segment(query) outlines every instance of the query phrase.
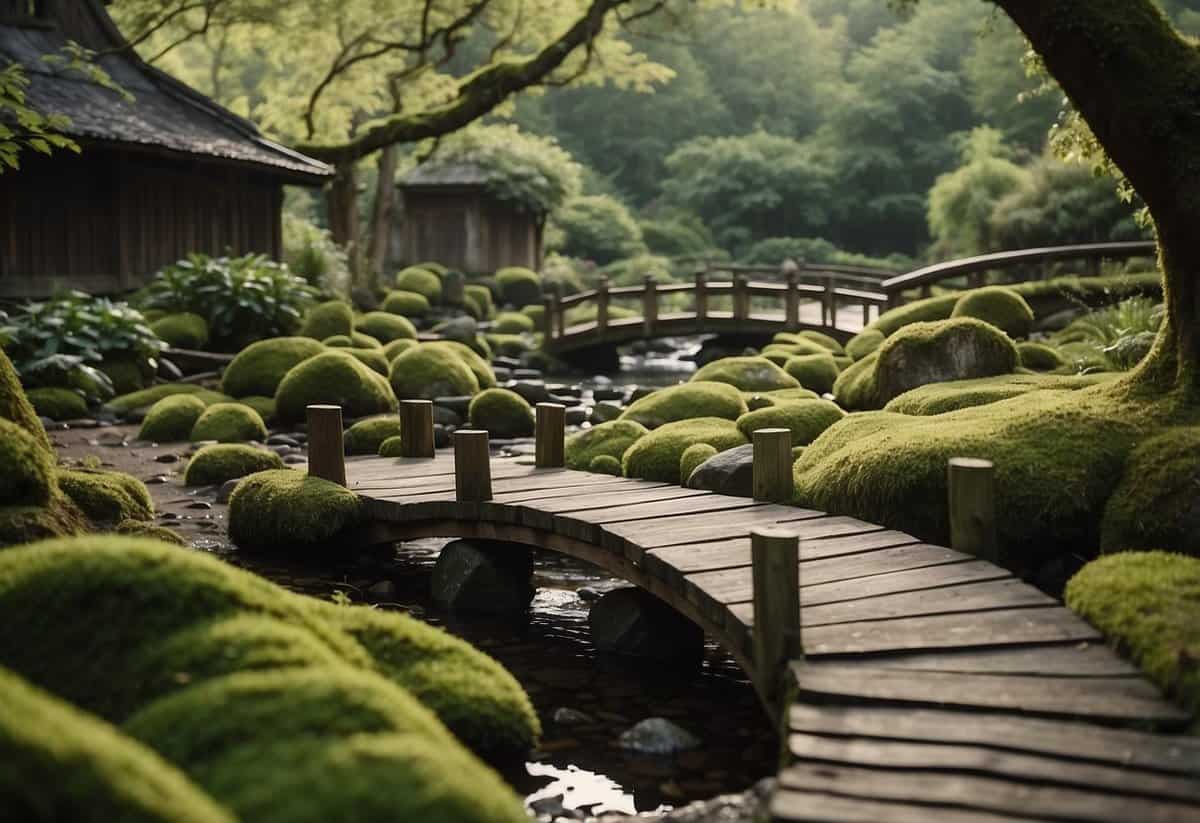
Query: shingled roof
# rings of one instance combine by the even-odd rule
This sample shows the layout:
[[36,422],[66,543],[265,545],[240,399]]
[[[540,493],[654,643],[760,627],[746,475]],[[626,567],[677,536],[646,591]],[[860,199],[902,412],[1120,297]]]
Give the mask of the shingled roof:
[[[66,115],[72,122],[66,133],[85,142],[120,144],[142,149],[209,157],[274,173],[299,183],[318,184],[332,174],[327,165],[264,138],[253,123],[233,114],[205,96],[141,60],[131,49],[105,54],[98,61],[114,82],[134,96],[132,102],[72,71],[57,71],[42,60],[40,56],[60,52],[69,40],[81,41],[77,32],[65,31],[62,26],[27,26],[0,24],[0,66],[15,61],[23,65],[30,80],[26,100],[39,111]],[[77,0],[84,8],[75,7],[75,15],[90,13],[91,38],[82,44],[103,54],[126,44],[98,0]],[[112,44],[95,43],[97,34]]]
[[400,182],[403,187],[456,187],[485,186],[489,181],[489,174],[485,169],[477,164],[468,162],[435,162],[420,164],[403,177]]

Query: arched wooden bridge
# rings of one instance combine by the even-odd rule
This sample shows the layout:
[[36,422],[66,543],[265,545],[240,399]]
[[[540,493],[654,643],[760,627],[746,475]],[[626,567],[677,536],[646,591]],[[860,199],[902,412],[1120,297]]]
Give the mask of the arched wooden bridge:
[[[780,710],[787,756],[771,806],[775,820],[966,821],[1062,820],[1181,821],[1200,819],[1200,739],[1179,734],[1190,718],[1103,644],[1095,630],[1052,599],[987,561],[849,517],[649,482],[494,459],[470,476],[447,452],[430,459],[363,458],[346,461],[346,484],[364,499],[375,540],[433,536],[489,538],[538,546],[579,557],[651,592],[692,619],[727,648]],[[784,638],[795,652],[783,664],[769,668],[760,657],[767,628],[762,613],[775,614],[781,603],[755,604],[756,584],[779,589],[765,565],[753,565],[750,532],[782,529],[799,536],[798,637]],[[461,502],[455,486],[481,483],[490,470],[490,491],[481,502]]]

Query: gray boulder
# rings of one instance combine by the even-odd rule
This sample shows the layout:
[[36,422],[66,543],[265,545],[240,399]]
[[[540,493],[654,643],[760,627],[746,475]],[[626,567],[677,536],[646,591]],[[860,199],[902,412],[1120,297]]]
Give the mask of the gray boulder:
[[747,444],[718,453],[698,466],[687,479],[686,484],[689,488],[707,490],[731,496],[753,497],[753,444]]
[[445,545],[434,567],[431,582],[432,599],[441,607],[455,611],[500,614],[520,613],[527,609],[534,596],[532,582],[532,558],[528,547],[520,544],[479,540],[457,540]]
[[696,748],[701,745],[701,739],[669,720],[661,717],[654,717],[641,721],[620,735],[618,743],[622,749],[640,754],[653,755],[670,755]]
[[634,587],[623,587],[604,593],[592,606],[589,613],[589,624],[593,641],[597,649],[604,652],[659,661],[698,662],[703,658],[704,633],[697,625],[651,594]]

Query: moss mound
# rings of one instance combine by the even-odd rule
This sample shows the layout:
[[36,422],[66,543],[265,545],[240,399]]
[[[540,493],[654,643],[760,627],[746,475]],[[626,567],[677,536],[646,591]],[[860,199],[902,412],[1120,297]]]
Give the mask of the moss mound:
[[832,354],[827,348],[815,342],[797,336],[790,342],[773,342],[762,349],[762,356],[779,356],[785,361],[787,357],[794,356]]
[[492,327],[492,331],[498,334],[514,334],[531,333],[535,331],[533,320],[522,312],[501,312],[496,318]]
[[203,447],[190,460],[185,471],[184,482],[186,486],[201,486],[222,484],[229,480],[246,476],[257,472],[285,468],[282,459],[273,452],[243,444],[216,444]]
[[784,371],[799,382],[801,386],[819,394],[823,394],[831,391],[839,373],[838,367],[832,356],[827,354],[805,355],[789,357],[784,364]]
[[422,317],[429,313],[431,301],[422,294],[413,291],[393,290],[388,293],[382,304],[382,311],[394,315],[406,317]]
[[71,389],[56,387],[33,388],[26,393],[29,401],[38,415],[57,421],[75,419],[85,417],[88,412],[87,402],[80,393]]
[[93,522],[104,524],[116,524],[126,520],[146,521],[153,517],[154,509],[153,502],[145,485],[135,477],[119,472],[80,469],[59,471],[57,476],[58,486]]
[[325,348],[321,343],[307,337],[279,337],[255,342],[240,351],[226,368],[222,376],[221,390],[226,394],[238,398],[254,395],[261,396],[273,396],[284,375],[298,364],[323,352]]
[[526,437],[534,435],[534,412],[532,407],[524,398],[512,391],[500,388],[491,388],[483,391],[474,397],[469,406],[469,419],[472,426],[485,429],[492,435],[501,438]]
[[391,363],[389,381],[396,397],[403,399],[432,399],[445,396],[476,395],[480,389],[479,380],[460,353],[447,343],[425,343],[409,349],[398,356]]
[[475,319],[484,320],[494,316],[496,312],[492,292],[486,285],[478,284],[466,284],[464,288],[464,298],[475,303],[480,316]]
[[397,435],[386,438],[380,445],[377,452],[377,456],[396,458],[404,457],[403,448],[403,440],[401,436]]
[[697,370],[691,377],[691,382],[710,381],[730,384],[743,391],[760,392],[799,387],[799,382],[785,372],[780,367],[763,357],[727,357],[709,363]]
[[0,805],[8,819],[24,821],[72,821],[76,823],[168,823],[233,823],[233,818],[159,755],[99,719],[89,715],[0,669],[0,761]]
[[327,351],[301,363],[289,371],[280,383],[275,396],[278,417],[282,422],[302,421],[306,415],[306,407],[311,404],[330,404],[342,406],[344,417],[361,417],[397,411],[397,400],[388,381],[350,354],[340,351]]
[[844,348],[842,344],[831,336],[815,330],[804,330],[795,334],[798,338],[817,343],[836,355],[841,355],[845,354]]
[[207,406],[217,403],[231,402],[233,398],[227,395],[209,390],[193,384],[173,383],[171,384],[162,384],[115,397],[103,405],[102,409],[118,416],[123,416],[139,409],[148,408],[166,397],[183,394],[193,395]]
[[534,324],[535,329],[539,331],[543,331],[545,327],[545,309],[544,305],[540,303],[525,306],[521,309],[521,313],[529,317]]
[[680,458],[680,480],[683,485],[687,485],[687,482],[696,468],[713,456],[719,453],[715,447],[706,443],[697,443],[686,448]]
[[180,546],[187,546],[187,541],[172,529],[137,520],[124,520],[117,524],[114,530],[116,534],[149,539]]
[[123,394],[135,392],[144,388],[153,376],[153,372],[148,372],[143,364],[124,359],[116,359],[103,361],[98,368],[108,376],[116,393]]
[[166,315],[150,324],[150,329],[161,339],[172,347],[184,349],[203,349],[209,341],[209,328],[206,319],[198,314],[184,312]]
[[264,421],[256,411],[248,406],[238,403],[217,403],[208,407],[196,421],[189,437],[193,442],[211,440],[226,443],[242,442],[251,440],[262,441],[266,439],[267,431]]
[[736,420],[737,426],[747,440],[753,441],[753,432],[765,428],[783,428],[791,430],[792,446],[808,445],[828,428],[846,415],[835,403],[820,399],[794,401],[747,413]]
[[26,396],[18,379],[15,370],[6,354],[0,348],[0,419],[11,421],[31,434],[39,445],[47,450],[51,449],[50,441],[33,407]]
[[1057,350],[1050,346],[1040,343],[1024,341],[1016,344],[1020,366],[1035,371],[1051,371],[1061,368],[1066,365],[1066,361],[1061,357]]
[[620,461],[627,449],[636,441],[648,433],[648,428],[635,420],[618,419],[591,427],[566,438],[565,447],[565,461],[567,468],[594,471],[592,465],[597,457],[608,456]]
[[55,464],[52,451],[42,445],[34,435],[11,421],[0,419],[0,506],[44,506],[49,502],[55,489]]
[[534,342],[525,335],[507,334],[487,334],[484,338],[490,348],[496,355],[518,358],[535,348]]
[[618,477],[622,477],[622,466],[619,458],[605,454],[600,454],[593,458],[586,467],[586,471],[605,474]]
[[1034,314],[1029,305],[1021,295],[1009,288],[998,286],[990,286],[967,291],[957,301],[950,317],[969,317],[978,319],[997,327],[1014,339],[1028,337],[1034,323]]
[[319,341],[335,335],[350,335],[353,330],[354,322],[353,308],[347,303],[340,300],[331,300],[312,307],[308,312],[298,334],[303,337],[312,338]]
[[259,396],[247,396],[237,399],[240,404],[247,406],[257,412],[266,423],[272,422],[276,417],[276,405],[273,397]]
[[747,412],[747,405],[738,389],[726,382],[692,381],[687,383],[660,389],[635,401],[621,414],[620,419],[639,423],[648,428],[654,428],[670,422],[697,417],[718,417],[733,420]]
[[325,544],[343,530],[359,524],[363,517],[363,506],[357,495],[342,486],[292,470],[258,472],[239,483],[230,499],[229,518],[229,536],[240,548],[250,551],[301,551]]
[[1099,629],[1113,645],[1127,655],[1163,689],[1194,715],[1200,712],[1200,559],[1160,551],[1146,552],[1124,552],[1095,560],[1078,572],[1067,585],[1065,596],[1066,604]]
[[845,346],[846,353],[855,361],[862,360],[878,349],[886,339],[883,333],[877,329],[867,328],[852,338]]
[[48,539],[74,536],[91,530],[92,526],[74,503],[60,491],[56,491],[45,506],[0,506],[0,547],[15,546]]
[[382,352],[390,364],[394,360],[402,353],[418,345],[418,340],[401,338],[390,342],[383,347]]
[[888,338],[905,326],[918,322],[930,322],[949,319],[960,298],[960,293],[950,293],[933,297],[916,300],[884,312],[866,328],[878,331]]
[[388,415],[369,418],[358,421],[346,430],[343,438],[346,451],[350,455],[378,454],[381,446],[388,438],[401,436],[401,425],[399,417]]
[[500,269],[494,274],[501,298],[503,302],[519,309],[531,305],[540,305],[542,301],[542,287],[541,280],[537,273],[522,267],[506,267]]
[[1109,381],[1114,375],[1062,376],[1013,374],[968,380],[931,384],[906,392],[888,403],[884,410],[901,414],[929,416],[986,404],[1041,391],[1074,391]]
[[385,377],[389,374],[390,362],[384,353],[381,347],[366,348],[349,347],[342,350],[354,357],[373,371]]
[[349,348],[355,346],[354,342],[349,335],[340,334],[328,337],[320,341],[324,347],[341,348]]
[[398,339],[417,339],[417,331],[415,327],[406,317],[385,311],[377,311],[364,314],[356,326],[356,330],[374,338],[382,345]]
[[438,275],[423,268],[413,266],[404,269],[397,273],[395,280],[395,286],[397,290],[411,292],[421,295],[431,304],[441,303],[442,291],[441,279]]
[[[492,388],[496,386],[495,376],[487,359],[483,356],[473,347],[457,341],[443,340],[425,344],[433,347],[447,350],[453,353],[463,361],[471,370],[479,384],[480,389]],[[475,343],[481,342],[482,338],[477,337]],[[486,345],[481,349],[487,354]]]
[[1161,548],[1200,557],[1200,499],[1196,492],[1200,482],[1200,427],[1179,427],[1166,430],[1142,443],[1132,451],[1116,488],[1105,506],[1100,535],[1100,548],[1105,552]]
[[139,432],[137,439],[156,442],[175,442],[188,440],[196,423],[208,408],[202,399],[191,394],[177,394],[165,397],[153,404],[147,412]]
[[706,443],[720,451],[746,444],[747,440],[734,422],[717,417],[704,417],[665,424],[640,438],[627,449],[622,459],[623,475],[630,477],[674,483],[680,483],[680,462],[684,451],[690,446],[697,443]]

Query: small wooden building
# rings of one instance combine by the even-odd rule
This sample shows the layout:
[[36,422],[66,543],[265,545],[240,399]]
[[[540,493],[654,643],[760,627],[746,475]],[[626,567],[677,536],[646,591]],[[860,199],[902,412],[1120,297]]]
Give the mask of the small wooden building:
[[[0,172],[0,297],[41,297],[65,287],[97,293],[117,292],[140,286],[158,269],[194,251],[213,254],[260,252],[278,258],[281,253],[281,210],[284,184],[321,185],[330,174],[327,166],[265,139],[255,126],[141,60],[127,45],[100,0],[0,0],[0,66],[19,61],[30,79],[26,100],[39,112],[65,115],[72,121],[66,131],[82,148],[81,154],[58,150],[50,158],[28,150],[21,153],[21,170]],[[133,96],[131,102],[75,72],[56,70],[40,58],[60,51],[70,40],[103,55],[98,62],[116,84]]]
[[468,273],[488,274],[504,266],[521,266],[537,270],[542,263],[542,238],[545,215],[497,198],[488,192],[486,170],[469,163],[421,165],[400,181],[401,209],[393,240],[395,262],[402,265],[432,260]]

